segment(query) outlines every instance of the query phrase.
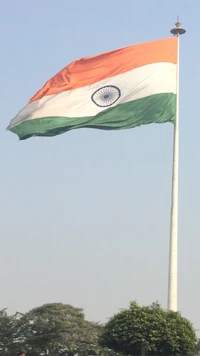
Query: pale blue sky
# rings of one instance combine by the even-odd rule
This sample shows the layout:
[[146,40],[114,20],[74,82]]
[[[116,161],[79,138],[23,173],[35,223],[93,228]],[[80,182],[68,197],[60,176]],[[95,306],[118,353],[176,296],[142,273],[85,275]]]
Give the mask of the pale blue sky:
[[24,311],[47,302],[61,302],[83,307],[88,318],[103,321],[133,300],[146,304],[158,300],[165,308],[167,301],[168,249],[171,188],[172,146],[173,127],[170,123],[161,126],[151,125],[126,131],[110,132],[85,129],[73,131],[55,138],[35,138],[20,142],[15,135],[5,131],[8,123],[45,81],[74,59],[141,42],[168,37],[178,14],[188,32],[181,38],[180,99],[180,211],[179,260],[179,310],[194,323],[196,328],[200,328],[199,302],[200,298],[199,271],[200,230],[199,226],[200,206],[200,175],[199,160],[200,154],[199,83],[200,73],[199,24],[200,0],[139,1],[135,0],[116,1],[68,0],[0,0],[1,67],[0,108],[0,154],[1,164],[0,205],[1,220],[0,229],[1,250],[0,263],[0,308],[8,307],[10,312]]

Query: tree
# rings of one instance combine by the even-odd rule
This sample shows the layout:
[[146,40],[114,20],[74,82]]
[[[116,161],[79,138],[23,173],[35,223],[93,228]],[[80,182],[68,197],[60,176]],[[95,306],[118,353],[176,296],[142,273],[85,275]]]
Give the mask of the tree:
[[21,337],[23,334],[24,341],[24,345],[31,355],[42,355],[55,356],[59,355],[66,356],[80,355],[82,356],[98,354],[99,350],[98,341],[102,328],[100,325],[90,322],[85,320],[82,309],[75,308],[69,305],[55,303],[51,304],[47,304],[32,310],[25,314],[21,319]]
[[143,343],[148,342],[148,355],[159,356],[194,355],[196,350],[197,342],[195,331],[191,323],[186,319],[182,317],[180,313],[164,310],[158,303],[154,303],[150,306],[145,306],[141,307],[135,302],[131,302],[129,309],[124,309],[112,317],[105,326],[101,339],[101,344],[117,352],[127,355],[141,355],[141,348]]
[[19,350],[23,350],[27,351],[27,355],[36,356],[75,356],[87,356],[91,355],[112,356],[116,356],[115,352],[99,346],[99,338],[103,329],[101,325],[85,320],[82,309],[75,308],[69,305],[55,303],[53,304],[47,304],[32,310],[25,314],[16,313],[15,315],[8,316],[6,309],[0,311],[0,356],[15,356]]
[[195,353],[196,355],[200,355],[200,339],[198,339],[196,347],[196,352]]
[[19,329],[19,325],[20,313],[17,313],[14,315],[9,316],[6,309],[4,309],[0,311],[0,356],[5,356],[9,355],[10,356],[15,355],[18,350],[20,342],[21,342],[19,335],[20,330]]

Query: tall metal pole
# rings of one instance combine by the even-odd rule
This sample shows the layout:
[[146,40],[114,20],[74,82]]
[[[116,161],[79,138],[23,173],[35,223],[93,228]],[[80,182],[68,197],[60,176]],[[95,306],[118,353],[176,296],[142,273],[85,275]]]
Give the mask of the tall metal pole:
[[170,238],[169,263],[168,289],[168,309],[173,311],[177,311],[177,295],[178,275],[177,271],[178,263],[178,184],[179,162],[179,37],[186,32],[181,26],[177,18],[176,27],[170,31],[173,35],[177,36],[178,43],[177,52],[177,89],[176,112],[176,120],[174,126],[173,154],[173,164],[172,187],[172,200],[171,215]]

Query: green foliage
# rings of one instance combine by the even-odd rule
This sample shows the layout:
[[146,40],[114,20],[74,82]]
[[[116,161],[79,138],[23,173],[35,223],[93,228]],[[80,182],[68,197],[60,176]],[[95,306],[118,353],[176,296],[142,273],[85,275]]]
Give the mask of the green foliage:
[[10,316],[8,315],[6,309],[4,309],[0,311],[0,356],[5,356],[9,355],[10,356],[15,355],[18,349],[19,349],[20,341],[20,337],[19,335],[20,331],[19,324],[20,314],[18,313],[14,314],[16,315]]
[[44,305],[34,309],[23,315],[19,313],[9,316],[5,309],[0,311],[0,356],[15,356],[18,351],[22,349],[27,351],[27,355],[36,356],[93,356],[97,355],[106,356],[115,356],[119,353],[127,355],[133,355],[137,356],[141,355],[141,345],[145,342],[149,342],[149,349],[148,354],[151,356],[172,356],[199,355],[200,343],[197,342],[194,330],[190,322],[182,317],[179,313],[170,312],[162,309],[159,304],[155,303],[147,307],[140,307],[137,303],[131,302],[129,309],[124,310],[112,317],[105,327],[98,324],[86,321],[82,309],[75,308],[70,305],[56,303]]
[[48,304],[32,310],[26,314],[21,319],[21,331],[23,331],[24,341],[25,347],[31,354],[55,356],[59,355],[72,356],[76,354],[84,356],[92,354],[95,355],[98,351],[98,341],[101,330],[101,327],[97,324],[85,321],[82,309],[75,308],[69,305],[55,303],[53,304]]
[[196,356],[199,355],[200,355],[200,339],[198,339],[196,347],[195,354]]
[[136,302],[131,302],[129,308],[121,311],[112,317],[105,326],[101,340],[101,344],[117,352],[127,355],[141,355],[141,347],[144,342],[149,342],[148,355],[161,356],[192,355],[195,353],[197,342],[195,332],[191,323],[186,319],[182,317],[180,313],[176,313],[171,311],[166,311],[157,303],[147,306],[140,307]]
[[0,311],[0,356],[15,356],[19,350],[26,350],[27,355],[36,356],[73,356],[75,355],[80,356],[97,355],[114,356],[107,350],[99,347],[99,337],[102,331],[102,326],[85,320],[82,309],[75,308],[69,305],[56,303],[44,305],[34,309],[23,315],[18,313],[13,316],[8,316],[6,310]]

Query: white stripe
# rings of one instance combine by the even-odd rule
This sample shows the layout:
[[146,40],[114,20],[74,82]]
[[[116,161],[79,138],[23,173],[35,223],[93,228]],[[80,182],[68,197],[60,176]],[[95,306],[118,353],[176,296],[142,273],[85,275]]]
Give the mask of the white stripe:
[[54,116],[76,117],[93,116],[97,114],[101,111],[107,109],[107,107],[98,107],[91,99],[92,94],[98,89],[106,85],[113,85],[118,87],[121,92],[121,97],[111,107],[120,104],[142,98],[161,93],[172,93],[176,94],[176,64],[168,63],[153,63],[155,64],[146,65],[119,75],[108,78],[91,85],[76,89],[62,92],[58,94],[50,96],[46,96],[41,99],[29,104],[23,109],[19,113],[11,122],[8,128],[10,128],[26,120],[45,117]]

